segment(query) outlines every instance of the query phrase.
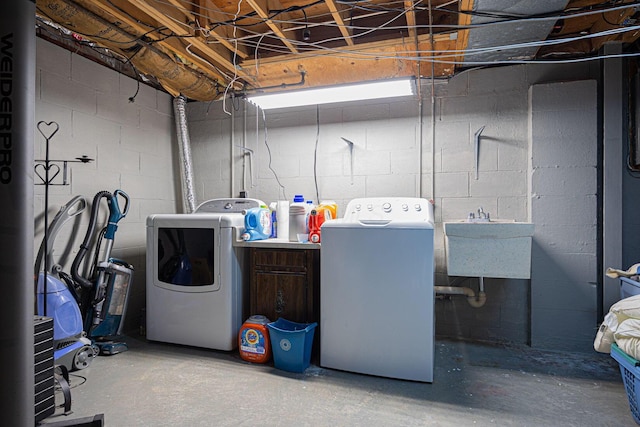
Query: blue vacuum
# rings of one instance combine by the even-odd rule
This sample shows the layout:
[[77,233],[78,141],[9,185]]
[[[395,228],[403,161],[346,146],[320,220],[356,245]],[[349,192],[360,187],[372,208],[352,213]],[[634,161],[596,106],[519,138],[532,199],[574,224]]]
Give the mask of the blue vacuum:
[[[130,286],[133,279],[133,267],[124,261],[112,258],[111,254],[118,222],[126,216],[129,208],[129,196],[121,190],[116,190],[113,194],[107,191],[101,191],[94,196],[90,221],[84,240],[73,262],[71,270],[72,277],[78,288],[83,290],[80,300],[84,321],[84,329],[88,337],[99,350],[99,354],[113,355],[128,350],[128,346],[121,338]],[[82,273],[81,268],[84,258],[88,252],[94,235],[101,199],[107,199],[109,214],[107,225],[101,231],[94,252],[94,258],[86,278]],[[124,206],[121,211],[119,200],[124,200]],[[106,242],[106,246],[102,251],[102,242]]]
[[[64,365],[68,370],[81,369],[88,367],[97,352],[84,332],[82,318],[73,284],[66,283],[63,278],[70,279],[62,271],[61,266],[54,261],[53,255],[54,251],[53,244],[58,233],[65,223],[74,219],[86,209],[86,201],[80,196],[76,196],[60,209],[48,228],[48,238],[42,241],[35,263],[36,291],[37,299],[36,312],[41,316],[45,316],[53,318],[54,340],[54,360],[57,365]],[[45,264],[45,270],[41,271],[43,260]]]
[[[53,261],[53,243],[57,234],[63,225],[84,211],[87,202],[78,195],[61,208],[49,227],[49,237],[43,241],[36,260],[35,273],[38,278],[36,286],[37,302],[36,310],[39,315],[54,318],[54,360],[57,365],[64,365],[68,370],[83,369],[89,366],[93,358],[100,354],[114,354],[128,350],[127,345],[120,339],[126,308],[129,290],[133,277],[133,267],[125,262],[110,258],[118,222],[125,217],[129,206],[129,197],[122,190],[116,190],[113,194],[103,190],[94,197],[89,225],[83,242],[73,262],[71,275],[63,272],[61,266]],[[84,268],[90,271],[87,278],[80,271],[94,235],[102,197],[108,200],[109,218],[106,227],[102,230],[95,246],[93,264]],[[125,200],[124,210],[120,210],[119,199]],[[45,269],[41,273],[40,268],[45,256]],[[103,240],[107,243],[103,252],[101,248]],[[101,262],[99,256],[102,251],[103,255]]]

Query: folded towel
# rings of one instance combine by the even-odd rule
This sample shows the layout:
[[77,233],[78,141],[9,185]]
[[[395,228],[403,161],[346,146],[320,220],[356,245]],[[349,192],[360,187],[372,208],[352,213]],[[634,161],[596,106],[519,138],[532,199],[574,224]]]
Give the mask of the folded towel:
[[636,275],[640,275],[640,263],[635,264],[625,271],[612,268],[607,268],[606,275],[611,278],[626,277],[631,277]]

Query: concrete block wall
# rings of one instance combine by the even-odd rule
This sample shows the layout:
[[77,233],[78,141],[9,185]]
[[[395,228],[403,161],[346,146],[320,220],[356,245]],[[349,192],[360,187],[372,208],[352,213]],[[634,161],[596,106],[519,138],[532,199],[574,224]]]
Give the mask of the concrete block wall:
[[[394,99],[266,111],[266,149],[263,117],[256,122],[256,111],[253,106],[236,102],[232,119],[224,110],[231,112],[231,103],[190,103],[188,112],[198,186],[198,199],[237,196],[240,189],[245,188],[250,196],[269,202],[298,193],[316,201],[313,162],[317,139],[317,175],[320,198],[338,201],[340,215],[349,199],[387,195],[434,198],[436,218],[436,284],[478,288],[478,279],[447,276],[442,222],[462,219],[481,206],[496,219],[530,221],[529,154],[529,87],[537,83],[587,79],[598,75],[598,68],[590,65],[518,66],[465,72],[444,83],[435,84],[435,114],[432,118],[430,82],[423,85],[423,117],[419,117],[418,99]],[[462,297],[444,297],[436,302],[436,331],[438,336],[482,341],[530,343],[530,281],[484,278],[488,301],[482,309],[471,308]],[[243,154],[236,146],[243,145],[253,150],[254,181],[242,187]],[[566,192],[579,191],[584,178],[570,167],[561,171]],[[539,182],[557,183],[559,171],[549,168],[536,174]],[[474,133],[483,126],[477,170],[479,179],[475,179]],[[559,156],[571,158],[579,139],[563,147]],[[341,136],[354,142],[352,177],[349,149]],[[232,145],[234,149],[234,184],[232,193],[230,179]],[[583,119],[569,111],[566,118],[581,126]],[[566,268],[572,269],[581,264],[565,256]],[[563,112],[557,112],[550,124],[564,121]],[[435,123],[435,145],[431,137],[432,119]],[[272,171],[286,189],[284,195]],[[551,299],[555,294],[553,289],[544,289]]]
[[590,351],[597,328],[598,281],[597,232],[597,210],[598,122],[597,82],[593,80],[533,85],[530,90],[531,190],[531,218],[537,224],[532,252],[531,301],[531,346],[576,351]]
[[[353,106],[349,104],[301,108],[294,110],[270,110],[259,116],[258,131],[256,135],[256,107],[241,102],[239,110],[233,112],[233,118],[225,113],[222,103],[188,103],[188,116],[198,200],[202,201],[217,197],[237,197],[240,190],[247,190],[249,197],[256,197],[268,203],[280,199],[293,199],[294,194],[303,194],[307,200],[335,200],[342,210],[352,198],[390,195],[417,197],[419,190],[419,147],[417,139],[418,119],[416,101],[395,99],[394,101]],[[235,178],[232,193],[230,178],[230,157],[233,148]],[[242,145],[253,151],[252,158],[243,154]],[[342,138],[353,142],[353,152]],[[317,178],[317,193],[314,175],[314,161]],[[231,136],[231,121],[236,132]]]
[[[131,289],[125,328],[130,330],[138,328],[141,310],[145,303],[145,220],[150,213],[176,212],[176,196],[180,189],[175,168],[176,146],[171,96],[142,84],[133,104],[127,100],[137,91],[137,84],[134,80],[43,40],[37,39],[36,121],[56,122],[60,127],[49,143],[50,159],[72,159],[84,155],[96,160],[90,163],[69,163],[69,185],[49,185],[48,213],[50,222],[60,208],[74,196],[81,194],[89,203],[85,212],[62,228],[55,241],[55,259],[68,272],[85,234],[94,195],[103,190],[112,192],[120,188],[129,195],[131,200],[128,214],[119,224],[112,255],[134,265],[134,283]],[[44,185],[35,185],[35,249],[39,247],[44,231]],[[36,130],[34,145],[36,159],[45,159],[45,140]],[[108,210],[104,199],[101,204],[101,220],[98,224],[102,227]],[[39,176],[34,176],[35,184],[41,183]],[[61,183],[61,174],[52,181]]]

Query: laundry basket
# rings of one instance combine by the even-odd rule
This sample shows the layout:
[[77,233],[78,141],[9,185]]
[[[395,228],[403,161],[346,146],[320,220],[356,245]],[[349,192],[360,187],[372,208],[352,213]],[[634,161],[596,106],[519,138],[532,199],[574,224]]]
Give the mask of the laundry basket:
[[280,318],[276,321],[267,324],[271,342],[274,365],[276,368],[287,371],[301,373],[310,365],[310,360],[314,334],[317,323],[297,323]]
[[640,425],[640,403],[639,399],[640,385],[640,361],[639,361],[623,352],[614,342],[611,347],[611,355],[615,360],[619,362],[620,370],[627,395],[632,416],[636,423]]

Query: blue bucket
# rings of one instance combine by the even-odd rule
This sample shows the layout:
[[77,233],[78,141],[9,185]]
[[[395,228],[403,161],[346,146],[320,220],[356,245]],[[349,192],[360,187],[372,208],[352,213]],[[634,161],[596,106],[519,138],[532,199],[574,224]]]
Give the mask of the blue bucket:
[[272,348],[272,353],[275,367],[282,370],[299,373],[303,372],[310,364],[311,353],[315,329],[318,326],[316,322],[306,324],[293,322],[282,318],[277,319],[279,320],[267,324]]

